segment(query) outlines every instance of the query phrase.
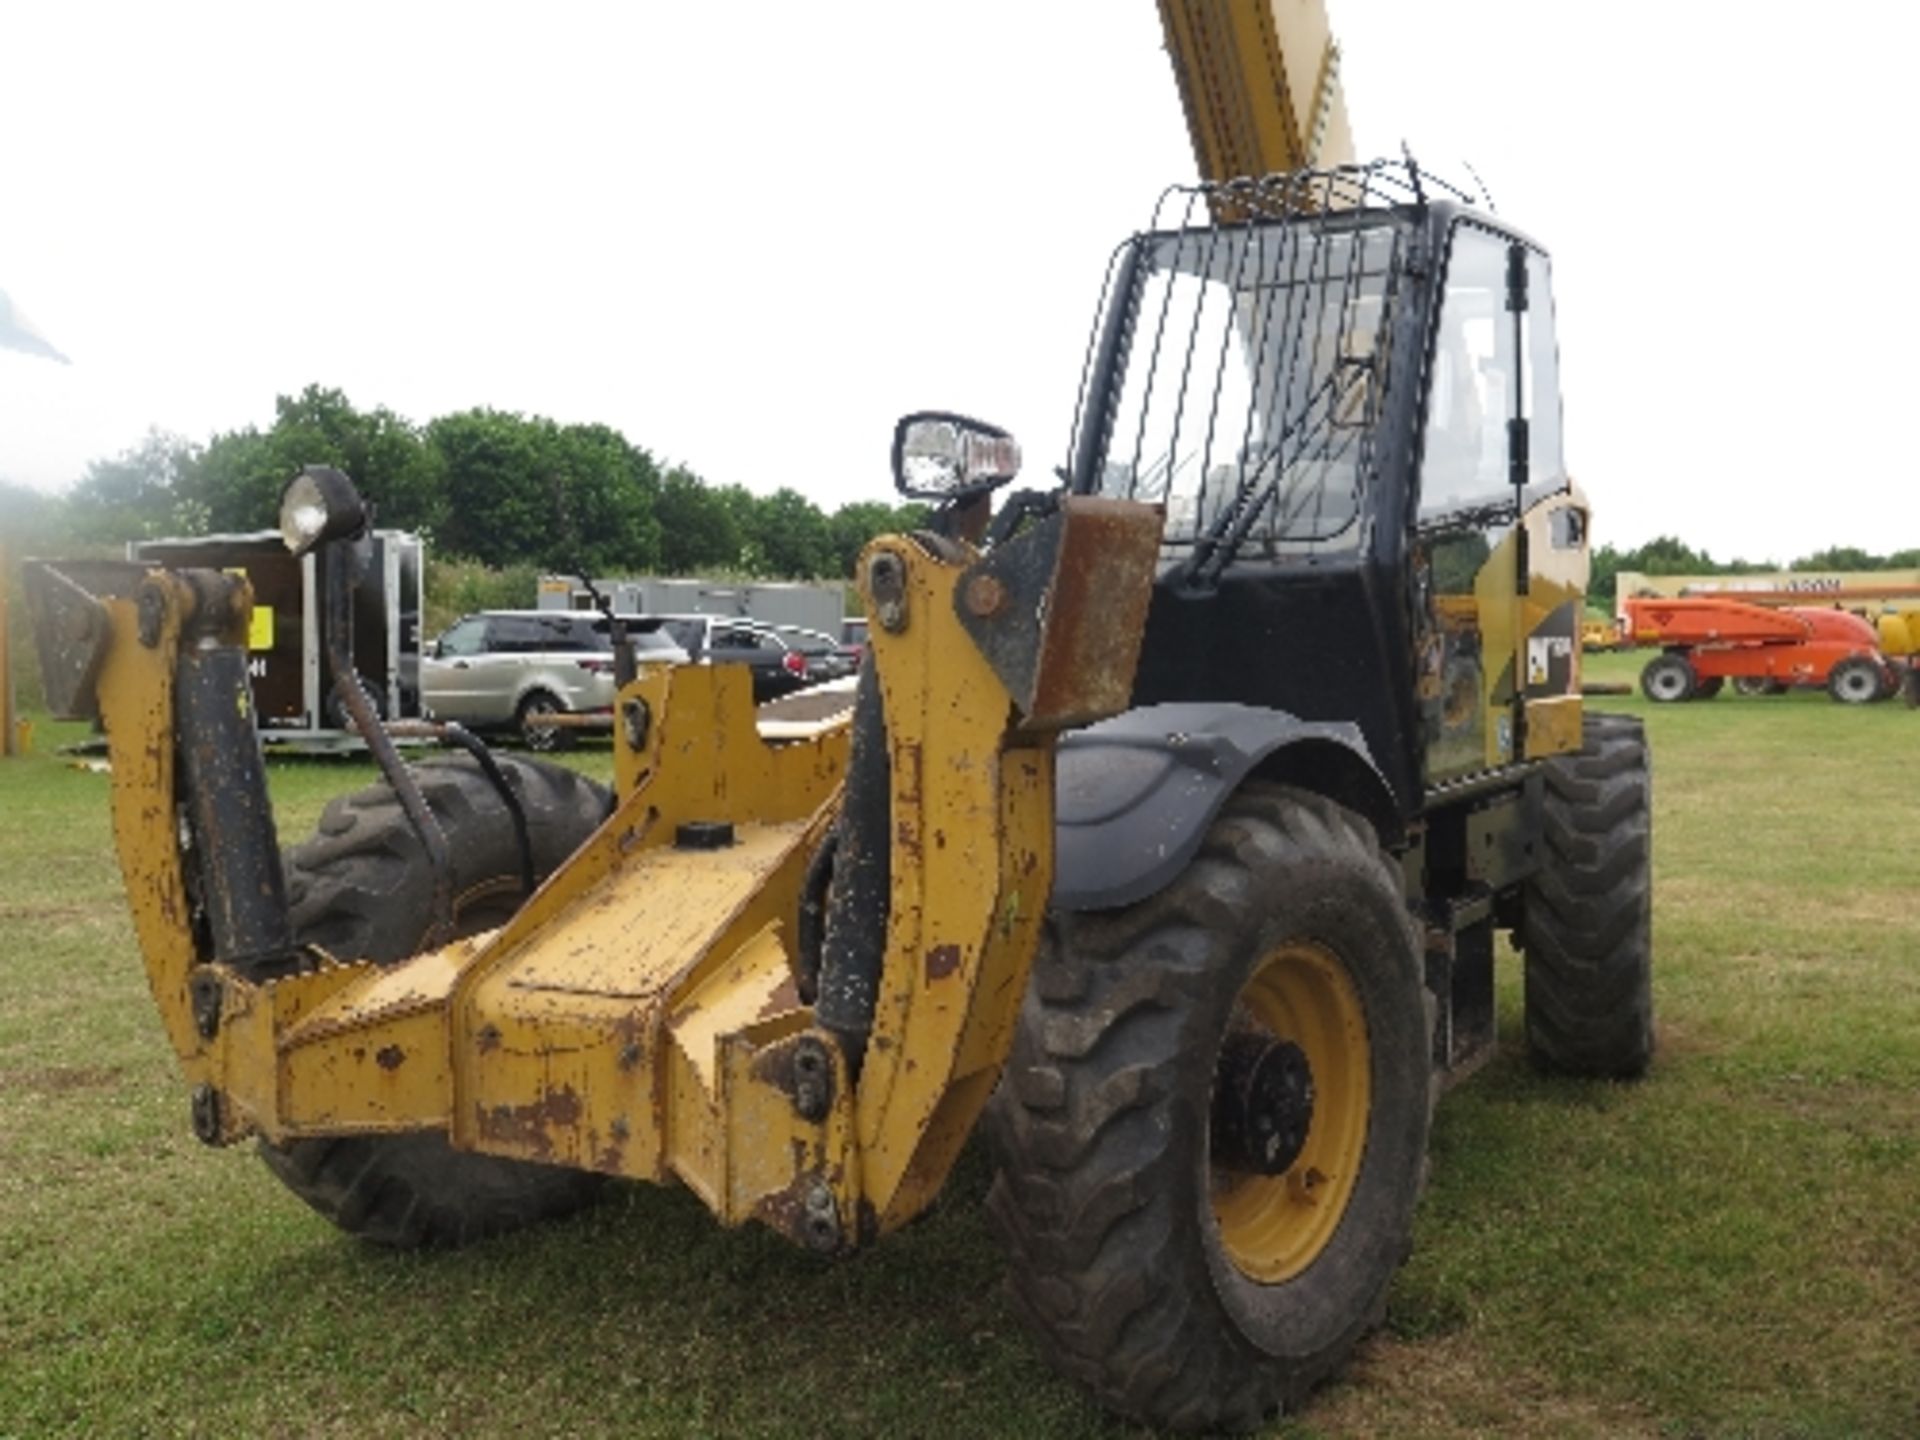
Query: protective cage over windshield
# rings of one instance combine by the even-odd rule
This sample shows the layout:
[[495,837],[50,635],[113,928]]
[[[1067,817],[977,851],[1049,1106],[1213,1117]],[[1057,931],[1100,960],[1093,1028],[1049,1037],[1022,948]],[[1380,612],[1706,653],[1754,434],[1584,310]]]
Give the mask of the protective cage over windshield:
[[[1110,278],[1106,325],[1091,354],[1076,427],[1075,488],[1166,506],[1165,559],[1205,585],[1237,556],[1279,559],[1358,550],[1389,366],[1394,308],[1413,231],[1405,211],[1390,215],[1381,207],[1420,201],[1420,175],[1397,167],[1374,166],[1170,191],[1156,216],[1156,228],[1122,250]],[[1178,205],[1178,225],[1159,224]]]

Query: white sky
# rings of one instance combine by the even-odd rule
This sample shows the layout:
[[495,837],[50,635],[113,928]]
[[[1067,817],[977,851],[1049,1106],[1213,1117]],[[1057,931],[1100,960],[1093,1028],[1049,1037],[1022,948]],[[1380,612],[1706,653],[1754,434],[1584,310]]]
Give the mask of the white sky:
[[[477,404],[614,425],[661,458],[686,462],[712,482],[801,488],[823,507],[887,494],[886,446],[901,411],[959,409],[1014,428],[1038,477],[1062,456],[1086,336],[1108,252],[1193,165],[1152,0],[549,4],[9,6],[0,11],[0,287],[75,364],[67,368],[0,350],[0,476],[58,489],[156,424],[192,437],[271,419],[273,396],[318,381],[418,420]],[[1329,0],[1361,153],[1413,152],[1445,174],[1469,159],[1508,218],[1554,250],[1569,461],[1596,504],[1596,539],[1626,545],[1674,532],[1722,557],[1785,558],[1838,542],[1886,551],[1920,544],[1920,484],[1908,443],[1920,305],[1904,252],[1915,244],[1914,10],[1897,4],[1834,0],[1819,6],[1487,0]]]

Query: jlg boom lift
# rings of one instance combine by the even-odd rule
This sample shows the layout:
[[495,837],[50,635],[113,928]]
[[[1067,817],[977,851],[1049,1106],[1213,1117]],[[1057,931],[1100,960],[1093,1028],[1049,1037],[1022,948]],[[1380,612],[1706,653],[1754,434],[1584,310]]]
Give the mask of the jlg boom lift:
[[[485,754],[403,767],[347,684],[389,782],[338,801],[282,863],[247,705],[244,581],[203,571],[38,572],[33,597],[51,693],[68,713],[99,713],[112,743],[116,835],[153,991],[191,1087],[194,1129],[214,1145],[256,1138],[276,1175],[345,1230],[394,1245],[459,1241],[582,1204],[605,1176],[687,1185],[728,1225],[755,1219],[822,1253],[872,1245],[928,1206],[984,1111],[997,1170],[988,1205],[1009,1250],[1012,1295],[1054,1363],[1120,1413],[1173,1427],[1250,1426],[1336,1369],[1376,1318],[1409,1239],[1435,1093],[1492,1045],[1494,934],[1506,928],[1525,949],[1527,1039],[1539,1061],[1578,1074],[1637,1075],[1650,1060],[1647,753],[1635,724],[1581,715],[1578,648],[1588,511],[1563,469],[1547,254],[1407,164],[1301,167],[1342,131],[1331,61],[1278,42],[1317,5],[1162,7],[1207,180],[1175,190],[1112,260],[1061,485],[990,500],[1018,465],[1011,436],[955,415],[908,416],[894,438],[896,483],[939,506],[932,529],[875,540],[857,565],[873,643],[850,719],[764,736],[734,667],[649,670],[619,693],[613,794],[563,769]],[[344,475],[310,470],[290,483],[281,520],[289,545],[350,568],[365,509]]]

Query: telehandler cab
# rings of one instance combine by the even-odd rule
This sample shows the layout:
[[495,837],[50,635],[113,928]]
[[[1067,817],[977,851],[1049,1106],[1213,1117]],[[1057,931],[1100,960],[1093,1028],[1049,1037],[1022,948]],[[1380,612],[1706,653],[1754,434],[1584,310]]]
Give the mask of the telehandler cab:
[[[1578,655],[1588,511],[1562,467],[1547,255],[1520,234],[1472,211],[1407,162],[1181,189],[1113,258],[1060,487],[989,500],[1019,464],[1011,436],[952,414],[908,416],[893,445],[900,488],[940,502],[932,530],[876,540],[858,561],[872,644],[850,717],[759,728],[740,667],[650,669],[622,678],[611,794],[567,770],[482,750],[405,767],[350,680],[342,690],[388,781],[330,805],[315,836],[281,856],[248,707],[245,580],[202,571],[40,568],[30,582],[49,693],[68,714],[98,714],[111,742],[116,838],[153,992],[191,1087],[193,1129],[211,1145],[255,1138],[275,1175],[344,1230],[392,1245],[459,1242],[581,1205],[605,1176],[687,1185],[728,1225],[755,1219],[825,1254],[858,1250],[923,1212],[984,1111],[997,1169],[988,1206],[1010,1252],[1012,1296],[1056,1365],[1122,1414],[1181,1428],[1253,1425],[1336,1369],[1375,1320],[1408,1245],[1435,1093],[1492,1046],[1495,930],[1524,949],[1526,1038],[1540,1063],[1585,1075],[1636,1076],[1650,1058],[1647,751],[1634,721],[1581,715]],[[288,486],[282,530],[320,565],[350,567],[366,510],[344,475],[309,469]]]

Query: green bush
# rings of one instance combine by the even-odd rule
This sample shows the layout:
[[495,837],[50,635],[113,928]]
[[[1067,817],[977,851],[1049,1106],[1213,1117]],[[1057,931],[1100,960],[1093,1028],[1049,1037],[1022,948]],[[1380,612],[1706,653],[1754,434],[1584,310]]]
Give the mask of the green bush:
[[538,568],[528,563],[498,570],[468,558],[427,556],[424,583],[423,641],[432,639],[461,616],[477,611],[493,609],[534,608],[537,600]]

